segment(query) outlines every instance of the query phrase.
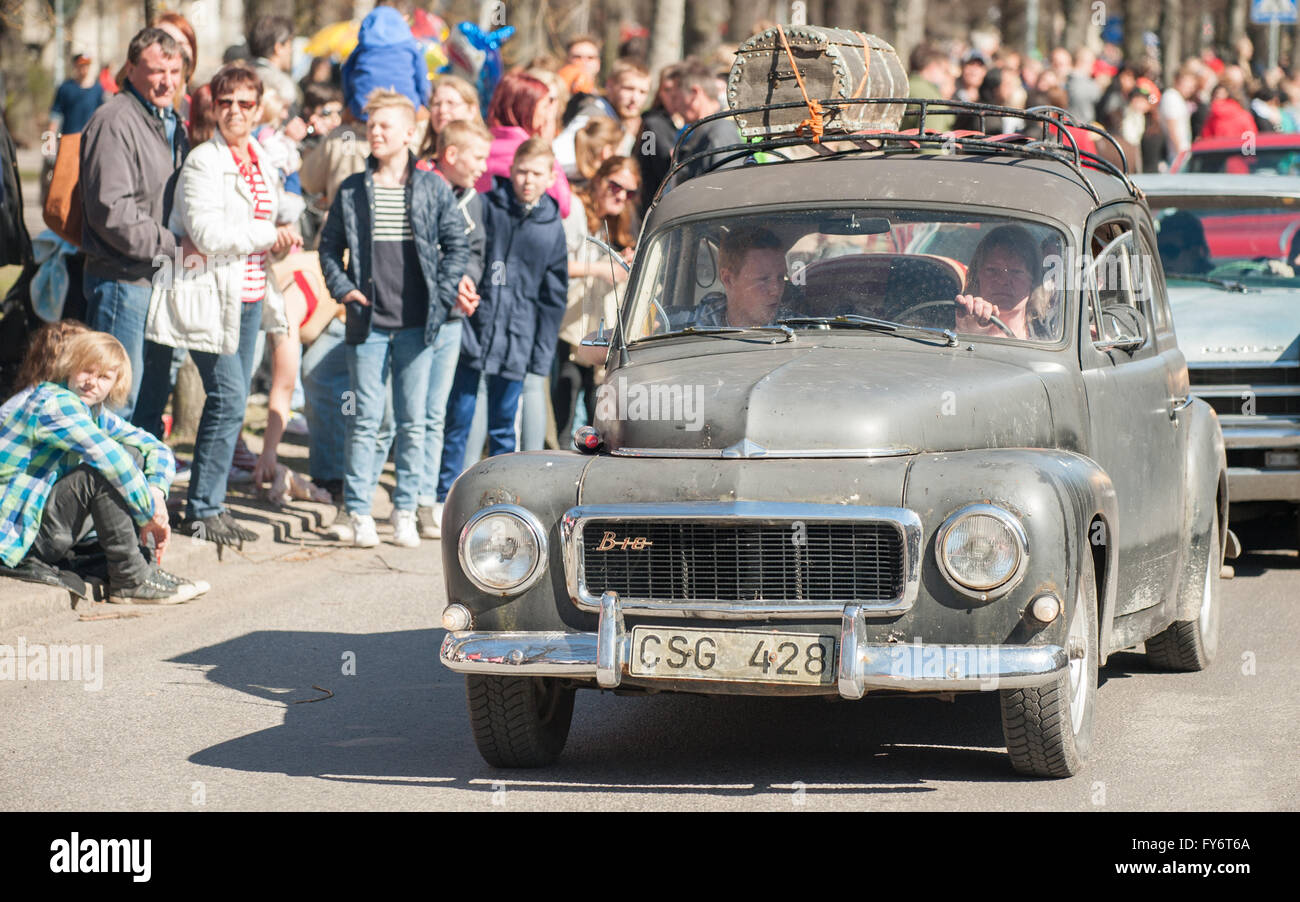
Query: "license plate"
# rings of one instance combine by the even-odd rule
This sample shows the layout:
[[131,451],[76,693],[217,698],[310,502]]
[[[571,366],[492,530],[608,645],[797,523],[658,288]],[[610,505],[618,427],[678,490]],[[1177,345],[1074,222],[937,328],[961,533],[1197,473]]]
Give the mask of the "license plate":
[[635,676],[680,679],[813,685],[829,685],[835,681],[835,662],[836,636],[743,630],[700,630],[657,627],[635,627],[632,632],[630,673]]
[[1300,452],[1294,451],[1269,451],[1265,453],[1265,468],[1294,469],[1300,468]]

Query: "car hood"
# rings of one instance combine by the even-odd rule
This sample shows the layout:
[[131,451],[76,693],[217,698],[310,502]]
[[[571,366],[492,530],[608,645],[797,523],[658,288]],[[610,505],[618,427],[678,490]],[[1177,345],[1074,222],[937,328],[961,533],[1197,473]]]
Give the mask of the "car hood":
[[714,345],[710,353],[629,365],[611,372],[597,395],[596,426],[613,452],[715,455],[745,457],[823,455],[869,456],[993,447],[1055,447],[1050,403],[1042,379],[1025,367],[977,356],[979,351],[928,347],[920,350],[822,346],[751,348],[728,352]]
[[1256,363],[1300,359],[1300,291],[1292,289],[1257,289],[1253,286],[1245,293],[1226,291],[1210,286],[1171,286],[1168,291],[1178,342],[1189,365],[1205,363]]

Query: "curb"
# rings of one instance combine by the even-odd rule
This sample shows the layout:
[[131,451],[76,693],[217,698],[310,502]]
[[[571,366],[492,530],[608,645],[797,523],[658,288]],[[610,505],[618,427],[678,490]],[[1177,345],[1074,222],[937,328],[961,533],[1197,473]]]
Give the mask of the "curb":
[[[282,509],[271,508],[248,497],[227,496],[226,502],[241,524],[258,534],[259,540],[246,546],[246,550],[273,549],[277,555],[292,547],[299,538],[315,538],[328,547],[333,545],[316,535],[329,521],[334,509],[331,505],[308,502],[294,502]],[[93,599],[79,600],[66,590],[0,577],[0,634],[57,616],[76,623],[77,614],[91,608]],[[169,571],[185,576],[209,579],[218,565],[216,545],[192,539],[175,533],[163,563]],[[114,605],[113,609],[132,610],[129,606]]]

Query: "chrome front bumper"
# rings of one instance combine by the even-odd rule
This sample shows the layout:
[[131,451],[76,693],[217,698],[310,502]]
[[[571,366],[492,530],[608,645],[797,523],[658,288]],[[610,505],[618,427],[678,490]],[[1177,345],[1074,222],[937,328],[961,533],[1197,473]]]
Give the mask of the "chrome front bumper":
[[[862,607],[848,606],[842,614],[836,689],[841,697],[859,700],[868,690],[927,691],[985,691],[1039,686],[1051,681],[1068,666],[1067,652],[1059,646],[1000,646],[900,644],[871,645],[866,642],[866,618]],[[606,593],[602,599],[597,633],[535,632],[448,632],[439,651],[442,662],[454,672],[526,676],[563,676],[594,679],[601,688],[618,688],[629,674],[631,643],[617,595]]]

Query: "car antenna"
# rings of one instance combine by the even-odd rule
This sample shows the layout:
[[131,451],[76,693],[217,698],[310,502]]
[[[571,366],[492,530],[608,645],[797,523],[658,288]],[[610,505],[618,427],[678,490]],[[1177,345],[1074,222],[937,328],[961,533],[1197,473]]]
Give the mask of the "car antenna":
[[[620,368],[627,366],[630,362],[625,339],[622,328],[620,312],[621,305],[617,291],[617,282],[613,249],[611,244],[607,217],[602,217],[602,230],[607,253],[610,262],[611,272],[611,287],[615,294],[616,302],[616,317],[618,321],[616,331],[619,337],[619,343],[618,347]],[[603,309],[600,317],[603,324]]]

